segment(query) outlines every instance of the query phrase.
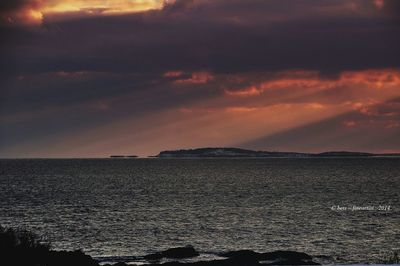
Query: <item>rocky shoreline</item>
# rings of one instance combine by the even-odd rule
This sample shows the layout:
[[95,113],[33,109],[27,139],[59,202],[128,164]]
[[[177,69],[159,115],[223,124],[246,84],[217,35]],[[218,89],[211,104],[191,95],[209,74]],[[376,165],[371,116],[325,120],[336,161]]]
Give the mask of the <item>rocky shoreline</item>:
[[[162,251],[142,256],[116,257],[112,259],[102,258],[94,258],[81,251],[59,251],[51,249],[51,245],[35,234],[27,230],[7,228],[0,226],[0,245],[1,265],[14,266],[125,266],[129,265],[166,266],[255,266],[278,265],[322,265],[316,260],[321,256],[313,257],[303,252],[289,251],[277,251],[260,253],[250,250],[243,250],[215,253],[213,259],[206,258],[192,246],[179,247],[175,247]],[[391,257],[383,262],[386,264],[398,264],[400,261],[398,253],[394,253]]]
[[292,251],[279,251],[260,253],[250,250],[243,250],[218,253],[218,259],[201,261],[203,260],[190,261],[190,259],[196,258],[201,255],[193,246],[177,247],[139,257],[132,256],[129,261],[122,261],[110,263],[103,261],[97,260],[81,251],[60,251],[52,250],[50,244],[37,235],[27,230],[7,228],[0,226],[0,247],[1,263],[6,262],[8,266],[86,266],[113,265],[120,266],[142,264],[153,266],[159,265],[172,266],[184,265],[191,266],[237,266],[278,265],[318,265],[311,256],[305,253]]
[[[315,262],[311,256],[305,253],[292,251],[279,251],[260,253],[250,250],[243,250],[220,253],[221,259],[209,260],[201,260],[192,262],[188,261],[182,261],[182,259],[190,259],[199,256],[199,253],[191,246],[168,249],[164,251],[139,257],[131,257],[130,262],[119,261],[121,262],[106,263],[95,259],[81,251],[64,251],[42,250],[33,250],[29,252],[23,252],[17,250],[5,253],[4,260],[7,261],[9,266],[101,266],[118,266],[139,265],[158,266],[162,265],[167,266],[252,266],[275,265],[321,265]],[[140,263],[136,265],[135,261]]]
[[[185,247],[180,247],[167,249],[167,250],[139,257],[132,258],[131,261],[139,261],[147,265],[152,266],[162,265],[169,266],[181,265],[194,266],[243,266],[248,265],[252,266],[261,265],[321,265],[318,263],[313,261],[313,258],[309,255],[305,253],[292,251],[278,251],[261,253],[250,250],[242,250],[218,253],[218,255],[222,259],[190,261],[180,261],[186,259],[190,259],[198,257],[201,254],[191,246],[187,246]],[[114,265],[119,266],[127,266],[126,262],[121,262],[114,264],[102,264],[108,266]],[[135,263],[131,262],[129,265],[135,265]]]

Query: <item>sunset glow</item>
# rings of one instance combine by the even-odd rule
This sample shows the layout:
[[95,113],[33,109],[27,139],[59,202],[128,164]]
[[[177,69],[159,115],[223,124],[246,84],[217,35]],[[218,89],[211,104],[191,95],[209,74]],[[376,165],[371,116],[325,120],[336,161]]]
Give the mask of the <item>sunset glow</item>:
[[43,1],[43,6],[41,7],[41,11],[46,14],[47,13],[56,13],[71,12],[84,11],[91,12],[98,10],[105,14],[131,13],[132,12],[144,11],[154,9],[158,9],[162,7],[164,1],[158,0],[117,0],[113,1],[101,0],[63,0],[59,1]]
[[34,0],[28,1],[12,12],[3,17],[10,23],[22,23],[30,25],[40,24],[47,15],[57,15],[69,13],[82,13],[88,15],[111,15],[126,14],[156,9],[161,9],[164,5],[169,3],[162,0],[117,0],[113,1],[103,0]]

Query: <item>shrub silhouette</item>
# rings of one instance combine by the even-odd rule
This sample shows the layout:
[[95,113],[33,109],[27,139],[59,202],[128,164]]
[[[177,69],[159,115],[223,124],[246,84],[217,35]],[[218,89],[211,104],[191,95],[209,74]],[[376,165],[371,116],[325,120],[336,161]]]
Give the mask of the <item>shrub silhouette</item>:
[[23,229],[19,229],[5,228],[0,225],[0,252],[2,253],[2,257],[7,259],[10,263],[10,265],[19,265],[28,263],[28,265],[37,265],[41,264],[43,258],[49,253],[50,249],[50,245],[44,241],[41,237],[29,231]]
[[5,227],[0,226],[0,253],[3,261],[6,261],[8,266],[75,266],[98,266],[98,264],[89,256],[80,251],[54,251],[50,250],[50,244],[37,235],[27,230],[21,229],[3,228]]
[[27,230],[21,229],[5,228],[0,225],[0,249],[4,251],[5,249],[10,251],[16,249],[21,250],[19,251],[26,250],[36,249],[43,250],[50,250],[50,244],[46,242],[39,236]]

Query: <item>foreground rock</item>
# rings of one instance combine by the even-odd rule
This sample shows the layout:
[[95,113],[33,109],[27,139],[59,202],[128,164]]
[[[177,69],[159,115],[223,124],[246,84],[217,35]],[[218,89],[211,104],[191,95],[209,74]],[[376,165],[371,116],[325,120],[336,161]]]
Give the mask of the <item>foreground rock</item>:
[[68,266],[74,265],[91,266],[98,266],[98,263],[90,256],[85,254],[81,251],[50,251],[48,257],[44,260],[44,264],[42,265],[46,265],[53,266],[51,265]]
[[164,258],[177,259],[192,258],[200,255],[199,254],[192,246],[187,246],[185,247],[181,247],[173,248],[160,252],[144,256],[144,259],[149,260],[159,260]]
[[[292,251],[277,251],[264,253],[260,253],[250,250],[245,250],[233,251],[217,254],[225,259],[206,261],[187,262],[171,261],[161,263],[160,260],[165,259],[184,259],[199,256],[199,253],[191,246],[187,246],[185,247],[173,248],[160,252],[144,256],[143,259],[150,261],[158,261],[155,263],[149,264],[149,266],[223,266],[252,266],[275,265],[320,265],[313,261],[311,256],[305,253]],[[116,266],[125,266],[125,263],[113,264]]]
[[219,254],[223,257],[226,257],[237,260],[242,261],[270,261],[274,265],[278,264],[279,265],[317,265],[312,261],[312,257],[305,253],[292,251],[276,251],[272,252],[262,253],[255,252],[251,250],[241,250],[239,251],[233,251]]
[[8,266],[76,266],[97,266],[99,265],[94,259],[80,251],[63,251],[29,252],[25,252],[21,253],[17,251],[8,254],[4,254],[1,258],[3,262],[6,261]]
[[[312,257],[304,253],[289,251],[280,251],[260,253],[249,250],[234,251],[220,254],[224,259],[206,261],[186,262],[172,261],[161,263],[160,259],[184,259],[199,256],[199,254],[192,246],[187,247],[173,248],[165,251],[141,257],[150,261],[158,261],[146,265],[149,266],[254,266],[277,265],[320,265],[312,261]],[[7,265],[12,266],[99,266],[98,262],[89,256],[80,251],[43,251],[45,252],[19,254],[16,252],[12,254],[8,254],[1,259],[8,261]],[[114,264],[107,264],[104,266],[129,266],[123,262],[119,262]]]
[[[46,243],[38,236],[28,231],[19,229],[4,228],[0,225],[0,264],[10,266],[99,266],[98,262],[81,251],[55,251],[50,249],[50,245]],[[219,254],[223,259],[207,261],[185,262],[180,262],[175,260],[193,258],[201,255],[191,246],[173,248],[141,257],[129,257],[142,264],[144,259],[153,263],[148,266],[248,266],[275,265],[319,265],[312,261],[312,257],[304,253],[291,251],[280,251],[260,253],[249,250],[232,251]],[[119,266],[127,266],[126,262],[119,262],[112,265]],[[161,259],[172,260],[167,262],[162,263]]]

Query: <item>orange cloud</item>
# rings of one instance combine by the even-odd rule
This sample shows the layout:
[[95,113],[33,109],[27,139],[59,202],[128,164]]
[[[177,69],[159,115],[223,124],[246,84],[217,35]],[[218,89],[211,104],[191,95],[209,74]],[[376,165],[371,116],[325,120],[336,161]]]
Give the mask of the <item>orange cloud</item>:
[[193,72],[189,78],[183,79],[179,79],[174,81],[175,84],[205,84],[213,80],[214,80],[214,76],[210,73],[206,71],[201,71],[199,72]]
[[227,111],[225,112],[232,113],[243,113],[257,111],[261,108],[251,107],[229,107],[225,109]]
[[373,2],[377,9],[381,9],[383,8],[385,4],[384,0],[373,0]]
[[308,106],[309,108],[317,110],[319,109],[323,109],[325,106],[323,104],[317,103],[309,103]]
[[400,71],[392,69],[388,69],[384,70],[372,70],[358,71],[346,72],[342,73],[337,83],[348,84],[361,84],[366,86],[370,88],[374,88],[379,89],[385,87],[391,87],[400,85]]
[[392,69],[387,69],[383,70],[350,71],[340,74],[339,78],[334,80],[321,78],[318,72],[307,71],[283,72],[279,74],[277,78],[265,81],[255,85],[236,90],[225,90],[225,95],[240,97],[246,97],[257,96],[268,90],[277,89],[297,88],[304,89],[310,89],[316,91],[339,87],[351,87],[355,88],[360,86],[373,89],[394,88],[400,86],[400,71]]
[[286,71],[284,72],[278,73],[275,79],[264,81],[256,85],[251,86],[236,90],[225,90],[225,93],[230,96],[247,97],[253,96],[257,96],[261,94],[265,91],[272,89],[289,88],[304,88],[325,89],[330,88],[336,86],[332,82],[320,79],[318,72],[310,71]]
[[374,101],[367,101],[363,102],[349,103],[352,105],[352,109],[364,115],[371,116],[375,115],[376,114],[371,107],[379,103],[380,102]]
[[165,72],[163,75],[163,77],[170,78],[176,78],[182,76],[184,74],[183,71],[167,71],[169,72]]
[[345,127],[354,127],[356,124],[356,122],[354,121],[344,121],[343,124]]
[[255,86],[251,86],[244,89],[238,90],[225,90],[225,93],[230,96],[237,96],[242,97],[255,96],[259,95],[263,92]]

